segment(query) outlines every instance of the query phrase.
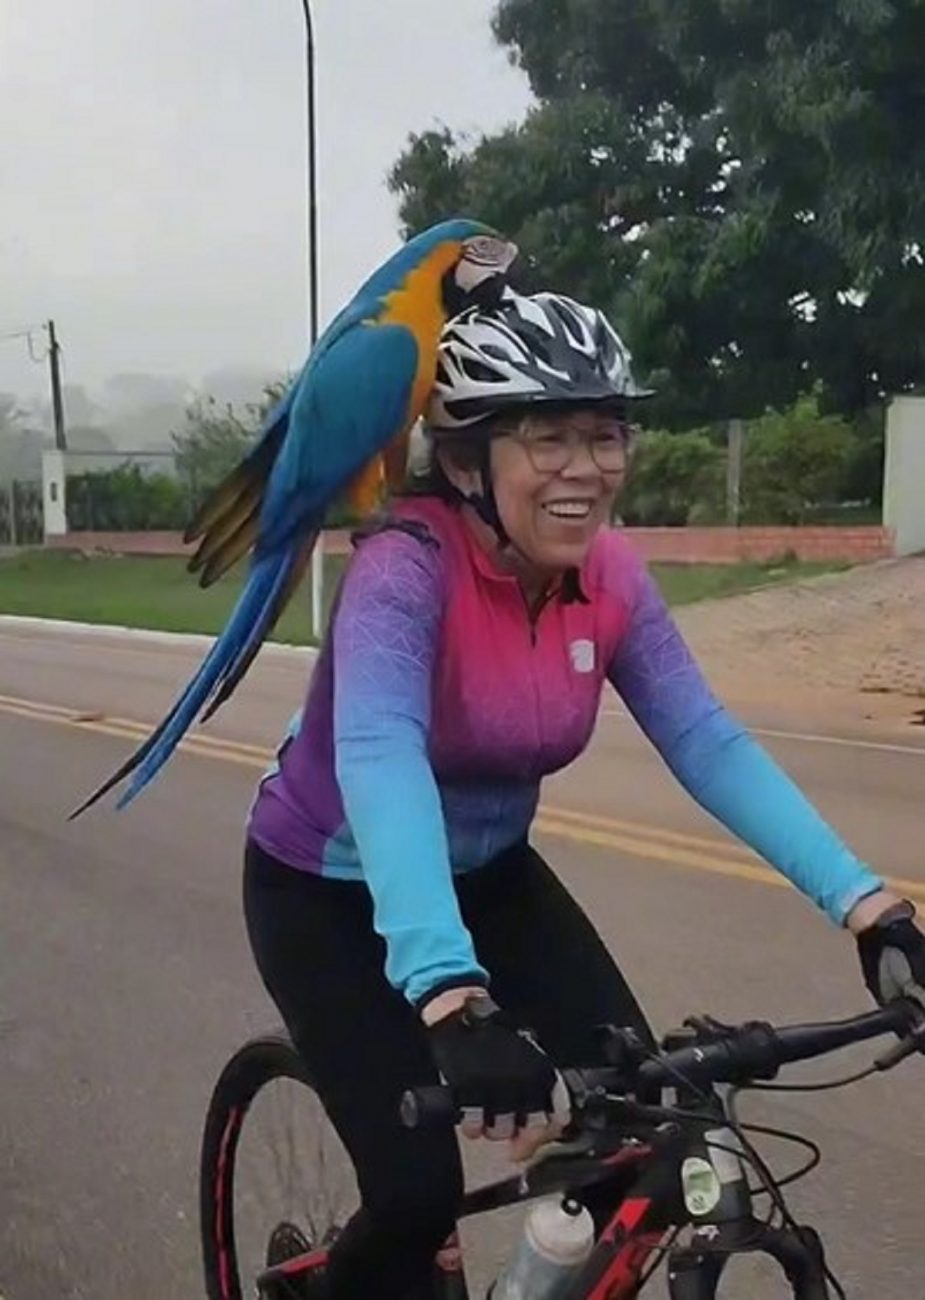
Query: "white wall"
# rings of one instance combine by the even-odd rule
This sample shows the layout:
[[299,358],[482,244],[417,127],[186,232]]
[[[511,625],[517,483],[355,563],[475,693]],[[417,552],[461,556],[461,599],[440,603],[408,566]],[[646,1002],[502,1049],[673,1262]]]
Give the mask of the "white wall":
[[925,551],[925,397],[903,397],[894,398],[887,411],[883,517],[884,524],[895,530],[897,556]]
[[50,536],[64,535],[67,531],[66,504],[66,477],[65,454],[58,450],[44,450],[42,456],[44,531],[46,539]]

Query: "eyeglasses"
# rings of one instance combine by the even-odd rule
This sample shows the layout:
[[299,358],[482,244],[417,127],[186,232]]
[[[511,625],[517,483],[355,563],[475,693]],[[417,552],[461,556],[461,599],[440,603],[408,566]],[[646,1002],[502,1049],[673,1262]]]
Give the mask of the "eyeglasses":
[[573,459],[580,444],[587,449],[596,468],[603,474],[619,474],[624,470],[630,429],[628,425],[614,423],[611,428],[588,435],[572,430],[558,430],[548,429],[511,431],[509,435],[523,447],[533,468],[537,473],[550,474],[561,472]]

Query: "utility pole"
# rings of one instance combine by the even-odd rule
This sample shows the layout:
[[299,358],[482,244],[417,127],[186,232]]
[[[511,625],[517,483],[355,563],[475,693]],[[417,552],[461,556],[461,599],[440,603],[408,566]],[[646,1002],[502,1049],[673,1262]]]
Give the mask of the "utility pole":
[[50,319],[47,323],[47,328],[49,339],[49,360],[55,439],[56,448],[60,451],[66,451],[67,447],[60,377],[60,346],[57,341],[54,321]]

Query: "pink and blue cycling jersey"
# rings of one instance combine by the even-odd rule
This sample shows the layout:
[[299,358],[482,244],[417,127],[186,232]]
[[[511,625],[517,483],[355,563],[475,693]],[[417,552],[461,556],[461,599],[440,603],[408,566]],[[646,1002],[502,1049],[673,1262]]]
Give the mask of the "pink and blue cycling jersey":
[[486,978],[460,916],[451,873],[476,870],[527,835],[537,808],[541,780],[580,756],[592,734],[607,680],[683,786],[702,806],[778,869],[837,923],[882,882],[847,849],[780,768],[713,696],[640,558],[617,529],[600,531],[579,574],[570,576],[531,618],[519,585],[478,542],[457,510],[433,498],[404,500],[393,509],[389,525],[361,541],[347,571],[302,711],[291,727],[274,768],[262,781],[250,816],[249,834],[264,850],[295,868],[349,881],[365,881],[373,898],[375,926],[386,942],[388,979],[414,1003],[439,985],[464,977]]

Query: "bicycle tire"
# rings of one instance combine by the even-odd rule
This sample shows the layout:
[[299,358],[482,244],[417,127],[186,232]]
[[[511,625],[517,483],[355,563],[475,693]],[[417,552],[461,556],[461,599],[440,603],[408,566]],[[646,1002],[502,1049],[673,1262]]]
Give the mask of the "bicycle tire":
[[209,1300],[252,1300],[252,1294],[243,1290],[239,1260],[236,1215],[239,1144],[251,1106],[262,1090],[277,1081],[289,1080],[306,1089],[316,1098],[311,1077],[285,1031],[264,1034],[248,1041],[238,1049],[225,1065],[212,1092],[206,1115],[200,1156],[200,1240],[206,1293]]

